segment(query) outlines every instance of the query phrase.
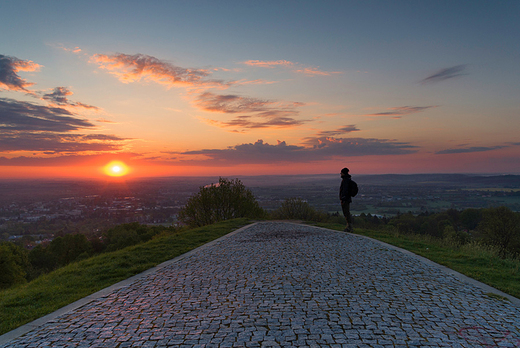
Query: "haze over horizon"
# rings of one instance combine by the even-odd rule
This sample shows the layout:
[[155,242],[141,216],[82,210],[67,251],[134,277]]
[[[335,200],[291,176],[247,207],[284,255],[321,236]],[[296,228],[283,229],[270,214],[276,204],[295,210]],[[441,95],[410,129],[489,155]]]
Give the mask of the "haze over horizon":
[[331,174],[346,166],[355,174],[471,173],[484,174],[520,174],[520,64],[519,22],[520,2],[468,1],[271,1],[255,2],[227,1],[152,1],[100,2],[65,1],[39,2],[19,0],[2,4],[0,27],[4,33],[0,48],[0,178],[103,178],[111,172],[105,168],[111,160],[128,166],[128,177],[165,176],[210,176],[284,174]]

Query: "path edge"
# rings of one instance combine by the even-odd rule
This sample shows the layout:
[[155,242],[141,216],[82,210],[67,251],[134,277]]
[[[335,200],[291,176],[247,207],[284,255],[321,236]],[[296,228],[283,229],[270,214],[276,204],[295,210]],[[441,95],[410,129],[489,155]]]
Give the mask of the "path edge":
[[8,332],[0,336],[0,345],[6,344],[10,341],[19,337],[51,321],[62,315],[66,314],[83,306],[95,300],[106,296],[113,291],[129,286],[138,280],[174,263],[178,262],[187,257],[200,250],[211,246],[218,243],[222,240],[232,236],[259,223],[260,222],[254,222],[240,228],[216,239],[160,264],[140,273],[98,291],[61,308],[55,311]]
[[[520,299],[504,292],[489,285],[472,278],[441,264],[435,262],[423,256],[414,253],[410,251],[393,245],[367,236],[353,233],[339,231],[317,226],[312,226],[329,231],[333,231],[338,233],[347,234],[358,237],[367,239],[380,244],[384,246],[415,258],[427,264],[438,268],[445,273],[453,276],[466,283],[471,284],[480,288],[485,292],[499,295],[506,298],[513,304],[520,307]],[[309,227],[313,225],[305,225]]]

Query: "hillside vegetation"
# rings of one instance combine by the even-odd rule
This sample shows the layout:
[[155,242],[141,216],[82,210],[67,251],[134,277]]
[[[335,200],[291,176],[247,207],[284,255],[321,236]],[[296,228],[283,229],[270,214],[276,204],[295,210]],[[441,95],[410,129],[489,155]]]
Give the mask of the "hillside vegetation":
[[[146,226],[135,223],[119,225],[89,238],[81,234],[58,235],[49,245],[37,247],[29,251],[18,245],[6,242],[0,244],[0,290],[0,317],[0,334],[4,333],[115,283],[133,276],[162,262],[173,258],[250,223],[252,219],[302,220],[308,223],[342,231],[344,227],[344,217],[319,211],[300,198],[287,198],[276,210],[267,212],[260,208],[254,196],[238,179],[229,181],[221,178],[218,184],[202,187],[199,192],[190,199],[179,216],[185,227]],[[390,218],[362,214],[353,218],[354,232],[368,236],[409,250],[497,288],[516,297],[520,297],[520,216],[506,207],[485,209],[449,210],[443,213],[414,215],[403,214]]]

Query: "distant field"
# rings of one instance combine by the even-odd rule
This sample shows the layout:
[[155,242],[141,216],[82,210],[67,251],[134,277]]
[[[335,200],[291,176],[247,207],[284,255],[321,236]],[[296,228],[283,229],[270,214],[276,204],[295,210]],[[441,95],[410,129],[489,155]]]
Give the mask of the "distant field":
[[520,192],[520,188],[467,188],[462,190],[467,191],[479,191],[498,192]]

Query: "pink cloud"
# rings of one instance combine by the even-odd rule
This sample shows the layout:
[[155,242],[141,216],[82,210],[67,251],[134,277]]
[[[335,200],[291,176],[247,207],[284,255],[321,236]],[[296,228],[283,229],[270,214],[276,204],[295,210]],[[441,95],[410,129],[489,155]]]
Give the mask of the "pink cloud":
[[138,82],[142,80],[151,81],[169,86],[183,86],[188,87],[192,86],[201,87],[226,87],[232,84],[217,80],[209,80],[205,79],[211,74],[208,70],[200,69],[182,68],[148,55],[138,54],[134,55],[120,54],[109,55],[97,54],[92,57],[90,61],[99,65],[100,68],[107,70],[121,81],[125,83]]
[[294,63],[286,60],[268,61],[253,60],[249,60],[242,63],[250,66],[254,66],[266,68],[273,68],[277,66],[290,67],[292,67],[296,64]]
[[330,72],[318,70],[318,68],[312,67],[304,67],[304,68],[296,70],[295,71],[295,72],[300,73],[302,73],[309,76],[330,76],[336,74],[342,74],[342,72]]

